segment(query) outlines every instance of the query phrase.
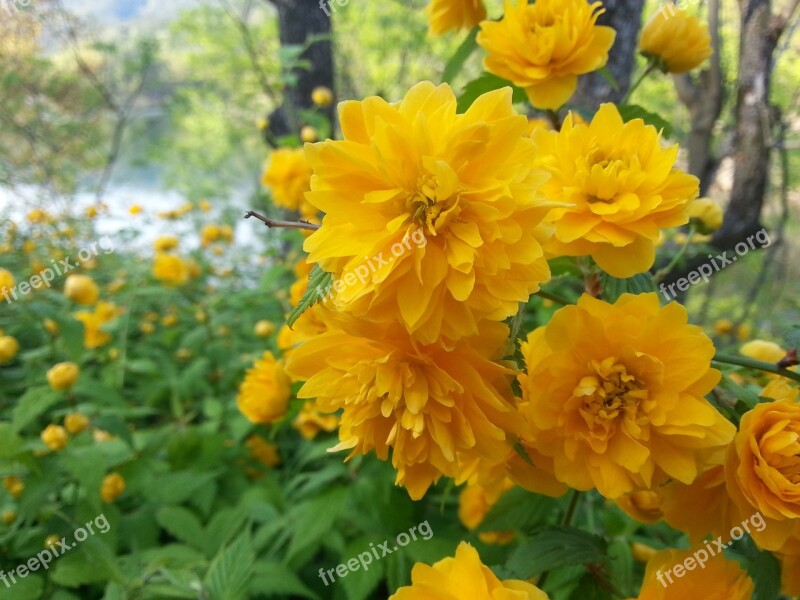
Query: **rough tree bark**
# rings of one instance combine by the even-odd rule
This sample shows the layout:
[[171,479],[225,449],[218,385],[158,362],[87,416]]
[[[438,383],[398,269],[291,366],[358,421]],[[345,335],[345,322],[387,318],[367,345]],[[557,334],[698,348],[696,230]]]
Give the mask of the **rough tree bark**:
[[724,99],[724,88],[722,80],[721,55],[721,44],[719,22],[720,0],[708,0],[708,22],[712,48],[714,52],[709,61],[708,68],[704,69],[695,77],[688,73],[672,76],[678,96],[689,112],[691,127],[685,145],[688,152],[688,171],[700,179],[700,195],[704,196],[709,188],[719,160],[712,153],[712,140],[714,127],[720,115]]
[[612,102],[619,103],[626,94],[631,82],[631,74],[634,66],[643,9],[644,0],[604,0],[606,11],[598,20],[598,24],[614,27],[617,32],[616,40],[609,54],[608,69],[615,79],[618,85],[617,91],[604,76],[597,72],[591,73],[580,78],[578,90],[570,103],[593,111],[603,102]]
[[[298,110],[312,108],[311,93],[316,86],[325,86],[334,91],[334,73],[331,37],[332,30],[330,17],[331,7],[326,10],[321,9],[320,0],[265,0],[277,9],[279,22],[280,42],[282,46],[305,45],[308,39],[318,36],[326,36],[327,39],[316,41],[308,46],[301,58],[309,63],[310,69],[295,67],[292,72],[296,79],[296,85],[286,88],[282,105],[270,117],[270,131],[275,137],[291,133],[297,133],[302,125],[298,115]],[[335,103],[324,109],[333,124]]]

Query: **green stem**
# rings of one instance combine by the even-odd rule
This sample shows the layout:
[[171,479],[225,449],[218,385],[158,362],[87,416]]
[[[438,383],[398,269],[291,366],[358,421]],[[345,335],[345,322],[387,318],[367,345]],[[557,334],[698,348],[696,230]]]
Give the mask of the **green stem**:
[[534,294],[543,298],[564,306],[568,306],[574,303],[560,296],[540,289],[540,290]]
[[642,73],[631,86],[626,94],[620,103],[622,105],[627,104],[630,98],[633,93],[650,73],[656,69],[657,63],[651,59],[645,69]]
[[739,366],[762,371],[778,375],[800,382],[800,373],[795,372],[787,369],[780,368],[775,364],[748,358],[717,353],[713,360],[716,362]]
[[684,256],[692,241],[692,238],[696,232],[696,225],[690,225],[690,228],[683,245],[672,259],[668,265],[661,269],[652,277],[655,284],[659,283],[671,272]]

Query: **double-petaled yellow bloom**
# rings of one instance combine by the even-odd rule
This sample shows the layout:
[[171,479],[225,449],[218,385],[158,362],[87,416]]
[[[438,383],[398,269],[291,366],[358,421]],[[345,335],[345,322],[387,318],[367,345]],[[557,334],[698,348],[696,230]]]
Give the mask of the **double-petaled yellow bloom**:
[[[305,195],[308,191],[311,172],[302,149],[280,148],[271,154],[262,176],[262,183],[270,189],[274,204],[283,208],[294,211],[307,213],[309,210],[305,201]],[[310,209],[312,215],[316,211]]]
[[518,409],[528,421],[522,442],[553,458],[555,478],[580,491],[595,488],[605,497],[614,498],[632,490],[652,488],[671,478],[690,484],[706,463],[723,455],[725,445],[732,440],[736,429],[704,397],[720,379],[720,372],[709,367],[715,348],[700,328],[689,324],[686,309],[674,302],[661,309],[656,293],[638,295],[625,294],[613,305],[587,296],[555,313],[548,324],[533,331],[521,347],[528,371],[520,377],[524,401]]
[[577,88],[578,76],[600,69],[607,63],[608,53],[614,42],[616,33],[612,28],[595,24],[598,16],[604,12],[601,2],[590,3],[585,0],[538,0],[532,4],[525,0],[505,0],[505,12],[502,21],[483,21],[477,42],[489,53],[484,62],[486,69],[524,89],[533,105],[541,109],[558,109],[568,101]]
[[434,35],[440,35],[452,30],[469,29],[481,22],[487,15],[483,0],[431,0],[427,9],[429,17],[429,34]]
[[639,50],[645,56],[656,60],[663,71],[671,73],[683,73],[698,67],[713,53],[710,43],[710,36],[707,25],[694,16],[671,4],[665,4],[645,25],[640,35]]
[[685,224],[688,220],[687,204],[698,196],[699,180],[675,168],[678,146],[661,148],[659,132],[639,119],[624,123],[614,104],[603,104],[589,125],[577,123],[572,114],[567,117],[559,133],[540,129],[533,134],[539,151],[536,164],[553,175],[542,188],[548,199],[564,204],[550,212],[548,218],[555,226],[555,235],[548,248],[554,255],[591,256],[601,268],[616,277],[626,278],[649,269],[655,261],[655,247],[661,229]]
[[414,564],[411,575],[412,585],[398,589],[388,600],[449,600],[454,598],[474,600],[547,600],[549,596],[535,586],[522,580],[501,580],[486,566],[482,562],[475,548],[466,542],[461,542],[456,550],[455,556],[445,558],[431,566],[421,563]]
[[237,402],[238,408],[247,419],[253,423],[260,424],[266,424],[278,421],[285,415],[291,393],[291,383],[282,366],[269,351],[265,351],[261,359],[255,361],[253,367],[249,370],[240,386]]
[[412,88],[401,102],[392,105],[377,97],[339,104],[343,140],[306,145],[306,154],[314,171],[308,200],[326,213],[321,227],[304,242],[311,262],[317,262],[335,278],[332,308],[370,322],[399,322],[416,340],[429,344],[444,338],[452,340],[477,333],[479,319],[501,320],[517,312],[518,305],[550,277],[540,240],[545,233],[540,224],[549,207],[536,192],[545,176],[531,167],[535,157],[534,142],[526,137],[527,119],[513,111],[509,87],[482,95],[464,114],[456,114],[456,99],[450,87],[423,82]]
[[722,554],[717,554],[704,563],[703,568],[699,568],[696,560],[692,558],[694,568],[688,569],[684,568],[683,574],[680,578],[674,574],[674,566],[683,564],[692,555],[692,551],[678,550],[664,550],[656,553],[648,562],[643,584],[637,600],[685,600],[689,599],[730,600],[750,600],[754,590],[754,583],[737,561],[727,558]]
[[422,498],[429,486],[443,476],[454,477],[458,474],[460,461],[475,457],[503,461],[510,448],[505,432],[514,429],[511,371],[493,360],[504,348],[509,329],[500,323],[483,322],[481,336],[449,345],[440,343],[424,345],[415,342],[397,326],[380,333],[367,323],[355,335],[335,329],[311,339],[292,352],[288,359],[287,370],[291,376],[306,382],[298,394],[298,398],[316,398],[320,410],[331,413],[342,409],[337,450],[351,450],[350,457],[374,451],[380,459],[387,460],[391,448],[393,466],[398,470],[397,483],[406,487],[412,499]]

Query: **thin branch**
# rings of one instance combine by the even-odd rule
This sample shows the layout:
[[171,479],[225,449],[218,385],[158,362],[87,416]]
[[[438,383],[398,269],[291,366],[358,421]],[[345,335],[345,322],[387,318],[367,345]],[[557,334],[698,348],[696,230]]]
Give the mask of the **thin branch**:
[[800,381],[800,373],[779,367],[775,364],[742,357],[717,353],[712,362],[728,364],[762,371],[773,374],[779,375],[783,377],[797,381]]
[[264,216],[254,211],[247,211],[243,218],[248,219],[253,217],[261,221],[269,228],[287,228],[300,229],[313,231],[317,230],[322,226],[303,221],[296,222],[294,221],[288,221],[274,220]]

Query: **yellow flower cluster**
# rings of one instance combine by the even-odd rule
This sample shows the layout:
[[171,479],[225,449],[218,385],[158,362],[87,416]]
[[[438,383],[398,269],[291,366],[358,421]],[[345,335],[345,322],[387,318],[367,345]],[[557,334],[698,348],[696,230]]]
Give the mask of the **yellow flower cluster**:
[[299,212],[304,216],[313,216],[318,211],[306,201],[305,195],[310,189],[311,170],[302,149],[281,148],[272,153],[262,175],[262,183],[271,190],[273,202],[278,206],[292,211]]
[[84,344],[87,349],[95,349],[103,346],[107,344],[111,341],[112,337],[111,333],[105,330],[104,326],[110,323],[124,312],[124,310],[109,302],[99,301],[93,311],[77,311],[74,316],[77,320],[83,323],[84,327]]

